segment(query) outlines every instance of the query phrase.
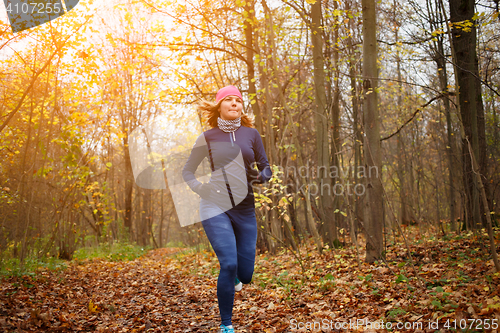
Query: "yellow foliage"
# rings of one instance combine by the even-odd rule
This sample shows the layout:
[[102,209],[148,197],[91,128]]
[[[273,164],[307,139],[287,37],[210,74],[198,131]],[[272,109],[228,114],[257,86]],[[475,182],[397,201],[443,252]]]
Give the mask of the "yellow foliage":
[[90,313],[94,313],[98,312],[98,306],[94,304],[92,300],[90,300],[88,306],[88,310]]

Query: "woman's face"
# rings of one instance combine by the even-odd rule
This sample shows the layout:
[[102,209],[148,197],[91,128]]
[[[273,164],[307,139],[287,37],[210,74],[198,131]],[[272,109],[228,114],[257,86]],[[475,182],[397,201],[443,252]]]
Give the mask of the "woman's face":
[[222,101],[219,109],[220,113],[220,117],[224,120],[232,120],[236,119],[241,116],[243,107],[242,101],[239,97],[235,96],[226,96]]

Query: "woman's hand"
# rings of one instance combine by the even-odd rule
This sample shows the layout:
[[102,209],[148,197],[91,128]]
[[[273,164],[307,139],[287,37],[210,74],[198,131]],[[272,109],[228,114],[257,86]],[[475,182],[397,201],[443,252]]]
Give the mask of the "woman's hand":
[[258,170],[251,168],[249,174],[249,181],[251,185],[256,184],[260,184],[262,183],[260,179],[260,173]]
[[210,183],[200,183],[200,185],[196,188],[195,192],[202,198],[204,199],[208,199],[211,197],[213,188],[214,188],[212,184]]

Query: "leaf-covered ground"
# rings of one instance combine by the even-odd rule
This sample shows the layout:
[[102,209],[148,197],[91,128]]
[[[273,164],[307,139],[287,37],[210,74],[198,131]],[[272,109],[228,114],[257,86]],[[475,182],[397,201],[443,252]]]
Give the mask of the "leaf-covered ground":
[[[404,244],[400,243],[387,247],[387,265],[383,262],[358,266],[355,247],[325,250],[321,256],[310,247],[302,247],[300,255],[285,251],[275,256],[258,254],[253,282],[236,295],[233,322],[238,332],[360,332],[389,331],[396,332],[495,331],[500,324],[500,298],[498,286],[500,274],[494,272],[493,265],[485,248],[486,238],[469,235],[445,240],[411,238],[412,265]],[[34,276],[13,277],[1,282],[0,295],[0,330],[7,332],[61,331],[66,332],[214,332],[219,324],[216,294],[217,259],[211,251],[195,252],[176,249],[159,249],[131,262],[110,262],[99,260],[81,263],[71,263],[67,269],[59,272],[41,271]]]

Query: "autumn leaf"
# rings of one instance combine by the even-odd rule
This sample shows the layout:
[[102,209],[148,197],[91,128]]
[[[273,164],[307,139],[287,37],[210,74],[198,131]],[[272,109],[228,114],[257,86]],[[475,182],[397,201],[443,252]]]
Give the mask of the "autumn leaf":
[[90,300],[88,306],[88,310],[91,314],[92,313],[98,312],[98,306],[95,305],[92,300]]

